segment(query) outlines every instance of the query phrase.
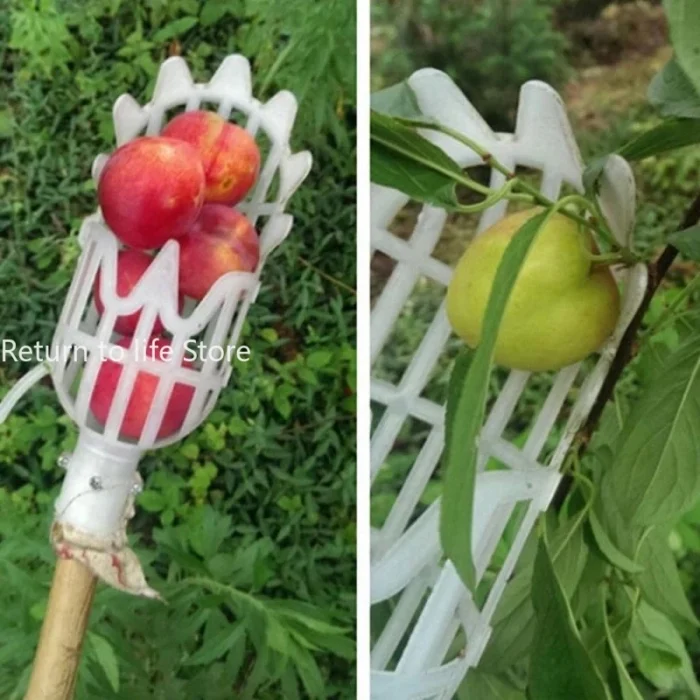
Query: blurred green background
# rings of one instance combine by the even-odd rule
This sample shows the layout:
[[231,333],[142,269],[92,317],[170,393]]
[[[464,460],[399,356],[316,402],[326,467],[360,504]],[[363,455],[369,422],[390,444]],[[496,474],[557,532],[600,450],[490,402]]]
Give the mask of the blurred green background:
[[[661,120],[645,98],[649,82],[671,56],[664,12],[660,2],[593,0],[373,0],[372,5],[371,63],[373,92],[396,83],[423,67],[434,67],[449,74],[495,130],[512,131],[520,86],[529,79],[541,79],[553,85],[563,96],[584,160],[608,153]],[[638,193],[636,246],[651,253],[661,250],[665,236],[676,230],[700,183],[700,149],[695,147],[648,159],[634,166]],[[394,383],[402,374],[442,301],[445,289],[426,278],[420,278],[372,373]],[[680,338],[698,324],[698,288],[678,307],[678,315],[650,340],[646,349],[628,369],[615,394],[616,403],[606,415],[609,424],[616,408],[622,414],[670,351],[678,347]],[[409,418],[374,485],[371,505],[373,526],[381,526],[407,473],[429,432],[429,426]],[[700,510],[699,506],[678,524],[671,538],[688,596],[696,612],[700,612]],[[539,374],[530,380],[506,433],[518,445],[528,436],[526,431],[551,386],[551,377]],[[478,217],[450,214],[433,256],[454,266],[474,232]],[[679,260],[670,271],[647,316],[647,325],[655,324],[699,270],[697,265]],[[424,395],[438,401],[445,401],[451,361],[462,345],[453,338],[431,376]],[[378,252],[372,258],[372,296],[378,295],[394,267],[390,259]],[[410,203],[392,223],[392,231],[403,238],[411,234],[419,207]],[[420,501],[424,508],[441,494],[440,475],[430,481]],[[696,674],[700,673],[700,641],[695,634],[686,639],[693,658]],[[649,698],[687,698],[683,690],[661,692],[648,685]],[[493,378],[493,394],[508,375],[498,369]],[[657,680],[663,676],[661,666],[654,666]],[[374,420],[378,421],[383,408],[377,404]],[[556,434],[545,452],[556,444]],[[378,622],[384,612],[376,610]]]
[[[252,361],[235,366],[231,382],[206,424],[178,445],[146,456],[140,466],[146,485],[129,532],[153,586],[163,593],[168,605],[139,600],[100,587],[80,673],[77,699],[172,700],[354,698],[355,536],[355,138],[355,3],[343,0],[316,3],[311,0],[152,0],[143,3],[120,0],[0,0],[0,325],[2,336],[23,343],[48,345],[79,251],[76,236],[82,219],[97,207],[90,169],[94,155],[114,148],[110,108],[124,91],[147,101],[160,62],[170,55],[184,55],[196,79],[207,80],[227,53],[242,52],[252,61],[256,96],[264,100],[283,88],[294,91],[300,103],[293,147],[313,151],[314,170],[287,208],[297,219],[289,239],[269,260],[258,301],[251,310],[241,340],[252,348]],[[53,560],[47,538],[53,503],[61,477],[56,458],[75,443],[75,431],[46,382],[31,392],[0,430],[0,698],[22,698],[48,592]],[[0,397],[28,367],[9,362],[0,365]]]

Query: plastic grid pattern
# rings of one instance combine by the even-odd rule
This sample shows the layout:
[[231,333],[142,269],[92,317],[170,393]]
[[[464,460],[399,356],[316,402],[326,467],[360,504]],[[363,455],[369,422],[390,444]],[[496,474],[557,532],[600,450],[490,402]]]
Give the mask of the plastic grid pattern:
[[[424,205],[408,241],[391,233],[388,227],[409,199],[398,192],[373,185],[371,247],[397,262],[373,309],[371,321],[372,400],[386,407],[371,439],[371,468],[373,484],[405,423],[415,417],[431,427],[383,525],[372,532],[371,604],[392,599],[396,606],[376,638],[371,655],[373,700],[448,700],[453,697],[469,669],[477,665],[490,636],[492,617],[538,515],[547,508],[561,477],[558,471],[575,435],[593,405],[622,336],[642,300],[648,277],[643,264],[615,273],[623,287],[622,313],[615,331],[601,352],[594,368],[584,377],[580,363],[559,371],[522,448],[504,438],[504,431],[531,376],[527,372],[511,371],[480,432],[472,546],[479,579],[487,569],[517,503],[527,506],[510,549],[482,607],[478,607],[441,551],[439,539],[439,500],[420,513],[419,499],[440,461],[444,438],[444,406],[421,396],[451,334],[443,302],[397,384],[377,378],[374,367],[381,356],[392,353],[386,342],[420,279],[426,277],[446,287],[453,270],[432,255],[448,216],[444,210]],[[408,79],[423,114],[474,139],[511,169],[522,165],[542,172],[541,192],[556,199],[564,183],[582,192],[582,161],[561,100],[553,89],[539,81],[528,82],[521,90],[515,134],[495,134],[449,77],[438,71],[425,68]],[[632,172],[624,160],[615,156],[607,164],[600,196],[601,205],[619,242],[629,242],[634,224],[635,190]],[[428,130],[423,134],[465,168],[484,164],[462,143]],[[476,235],[505,215],[507,202],[500,202],[482,214]],[[466,648],[456,658],[445,658],[461,627],[467,640]],[[581,386],[566,417],[561,411],[577,378]],[[556,430],[561,435],[551,456],[546,460],[542,448]],[[483,471],[492,456],[506,468],[499,471]],[[503,175],[492,170],[491,186],[503,184]]]
[[[264,222],[260,231],[261,258],[255,273],[229,273],[218,280],[201,303],[182,318],[177,309],[178,263],[179,243],[169,240],[133,292],[126,299],[116,296],[116,257],[120,246],[98,212],[86,220],[79,235],[83,250],[57,326],[52,349],[52,377],[64,409],[83,429],[103,435],[109,442],[123,442],[118,432],[139,367],[162,378],[137,446],[142,450],[178,441],[199,425],[208,415],[231,374],[232,365],[205,356],[200,367],[191,369],[179,366],[189,340],[204,331],[203,342],[208,348],[236,343],[248,309],[259,289],[259,278],[269,253],[283,241],[292,226],[293,218],[284,212],[285,204],[310,171],[311,157],[308,152],[293,154],[288,144],[297,109],[295,96],[283,90],[263,105],[252,96],[250,67],[246,58],[237,54],[226,58],[208,83],[195,83],[182,57],[169,58],[161,66],[151,102],[142,107],[129,95],[120,96],[113,108],[117,146],[143,134],[158,134],[169,110],[183,107],[187,111],[216,105],[219,114],[228,120],[234,112],[244,117],[246,129],[255,136],[263,132],[271,145],[250,198],[238,206],[254,224]],[[173,363],[134,359],[128,354],[105,430],[90,418],[89,402],[104,353],[99,351],[111,342],[116,317],[142,309],[134,339],[143,349],[158,315],[173,338]],[[156,436],[174,383],[191,386],[196,390],[183,426],[177,433],[160,441]],[[97,273],[101,272],[101,293],[106,310],[100,319],[94,311],[91,294]],[[96,157],[92,173],[96,182],[108,157],[103,155]],[[73,347],[84,349],[81,353],[66,352]],[[75,380],[81,369],[80,384],[76,391]],[[276,193],[271,189],[277,178]]]
[[[285,240],[294,218],[285,212],[287,201],[307,176],[313,162],[309,152],[292,153],[289,141],[298,106],[294,94],[283,90],[263,104],[253,96],[249,61],[239,54],[226,57],[208,83],[195,83],[183,58],[170,57],[161,66],[151,101],[142,106],[129,95],[121,95],[114,104],[113,115],[117,146],[143,134],[157,135],[172,110],[216,109],[222,117],[242,121],[259,144],[264,159],[256,185],[247,200],[238,206],[259,229],[261,259],[254,273],[230,272],[219,279],[200,303],[178,314],[177,297],[179,243],[168,240],[128,298],[116,295],[116,269],[119,244],[98,211],[84,220],[79,236],[82,252],[55,332],[49,362],[33,369],[15,385],[0,403],[0,421],[4,420],[17,402],[34,384],[50,373],[62,405],[81,430],[75,451],[61,461],[67,472],[55,507],[57,523],[68,525],[89,536],[103,540],[120,531],[129,497],[138,486],[137,465],[144,450],[178,441],[194,429],[207,417],[231,374],[231,364],[210,354],[194,367],[181,367],[187,341],[195,337],[209,347],[237,343],[248,309],[258,294],[260,276],[269,253]],[[88,408],[102,360],[114,345],[114,324],[117,317],[141,309],[141,317],[134,337],[142,351],[112,358],[124,364],[106,426],[97,425]],[[119,433],[130,393],[140,370],[159,377],[158,387],[138,440],[125,439]],[[174,385],[189,385],[195,391],[183,424],[175,434],[158,439],[157,434]],[[143,349],[158,316],[172,335],[173,361],[166,363],[146,358]],[[92,292],[98,272],[105,311],[99,319],[94,306]],[[100,154],[93,163],[93,177],[97,181],[108,156]]]

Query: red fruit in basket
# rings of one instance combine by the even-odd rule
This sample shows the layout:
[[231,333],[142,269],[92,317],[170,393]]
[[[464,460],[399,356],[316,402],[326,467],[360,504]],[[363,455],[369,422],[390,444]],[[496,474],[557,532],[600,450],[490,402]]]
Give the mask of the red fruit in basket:
[[180,241],[180,292],[197,300],[201,300],[216,281],[224,274],[236,271],[251,272],[255,270],[259,259],[259,240],[255,228],[243,214],[227,206],[218,204],[205,204],[197,221],[188,233]]
[[101,174],[98,186],[98,198],[104,219],[116,236],[126,245],[143,250],[161,247],[168,239],[181,237],[192,225],[200,212],[204,197],[204,170],[200,157],[192,146],[179,140],[159,137],[141,137],[127,143],[116,150],[107,161]]
[[242,200],[256,181],[260,165],[260,153],[254,138],[243,128],[227,121],[215,113],[200,110],[187,112],[176,117],[165,126],[162,135],[189,143],[197,150],[203,163],[206,179],[205,202],[235,204]]
[[[136,250],[123,250],[118,253],[117,266],[116,293],[121,297],[127,297],[134,289],[151,264],[152,258],[144,252]],[[114,327],[115,331],[122,335],[134,335],[141,315],[141,311],[129,315],[119,316],[116,320]],[[99,272],[96,277],[94,289],[95,305],[98,312],[101,316],[104,311],[104,304],[101,297],[100,285],[101,276]],[[164,325],[157,316],[151,334],[161,334],[164,330]],[[178,305],[178,310],[182,311],[183,297],[179,294]]]
[[[121,426],[120,436],[139,440],[147,420],[160,379],[146,370],[140,370],[134,383]],[[99,369],[91,399],[90,407],[95,417],[102,425],[106,424],[109,413],[123,370],[122,363],[106,358]],[[173,388],[159,429],[157,433],[157,438],[164,438],[173,434],[182,426],[194,394],[193,386],[176,383]],[[147,357],[163,362],[172,362],[172,347],[169,340],[155,336],[145,343],[140,343],[135,350],[140,358]],[[130,348],[133,338],[123,338],[116,344],[123,348]],[[191,362],[183,360],[182,366],[188,367],[193,366]]]

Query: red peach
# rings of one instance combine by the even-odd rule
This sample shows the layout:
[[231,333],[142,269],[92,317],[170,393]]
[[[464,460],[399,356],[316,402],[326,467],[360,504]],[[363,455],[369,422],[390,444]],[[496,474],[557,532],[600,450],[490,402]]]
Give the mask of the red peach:
[[[138,440],[145,426],[160,378],[142,369],[136,377],[119,432],[121,436]],[[117,390],[124,365],[113,360],[105,359],[98,372],[90,404],[91,409],[95,417],[102,425],[106,424],[112,402]],[[182,426],[194,394],[193,386],[176,383],[173,388],[156,437],[164,438],[176,432]],[[166,362],[169,358],[170,341],[154,335],[145,345],[141,344],[138,349],[139,355]],[[133,338],[123,338],[117,344],[124,348],[130,348]],[[183,359],[182,365],[188,367],[193,364]]]
[[228,204],[235,204],[242,200],[256,181],[260,165],[260,153],[254,138],[243,128],[235,124],[228,122],[216,113],[201,110],[186,112],[176,117],[165,126],[161,135],[185,141],[197,149],[204,166],[206,181],[205,202]]
[[198,219],[192,228],[180,241],[180,263],[179,268],[180,292],[197,300],[201,300],[216,281],[224,274],[234,271],[252,272],[256,268],[259,258],[259,240],[255,229],[248,219],[241,213],[224,205],[216,204],[205,204]]
[[168,239],[181,237],[196,220],[203,203],[205,178],[201,159],[193,147],[179,140],[157,137],[141,137],[127,143],[116,150],[107,161],[101,174],[98,186],[98,198],[104,219],[112,231],[125,244],[136,249],[151,249],[161,247]]
[[[151,264],[152,258],[142,251],[126,249],[119,252],[117,258],[116,291],[118,296],[123,297],[129,296]],[[122,335],[134,335],[142,312],[138,311],[132,314],[117,317],[114,327],[115,331]],[[98,312],[101,316],[104,311],[104,305],[101,297],[100,286],[101,276],[99,272],[96,277],[94,289],[95,305]],[[161,319],[157,316],[151,333],[158,335],[165,331]],[[178,310],[182,311],[183,297],[179,294],[178,305]]]

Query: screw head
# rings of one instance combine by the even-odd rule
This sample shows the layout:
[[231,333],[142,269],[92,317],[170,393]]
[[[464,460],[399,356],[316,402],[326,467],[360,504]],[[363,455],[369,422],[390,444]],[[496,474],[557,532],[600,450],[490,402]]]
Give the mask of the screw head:
[[72,454],[68,452],[63,452],[57,459],[57,464],[59,468],[63,469],[67,469],[70,463],[71,458]]
[[143,491],[143,487],[141,483],[137,481],[135,481],[132,485],[131,489],[131,493],[134,495],[138,495],[139,494]]
[[99,491],[103,489],[103,485],[101,477],[97,476],[92,476],[89,481],[90,488],[94,490]]

